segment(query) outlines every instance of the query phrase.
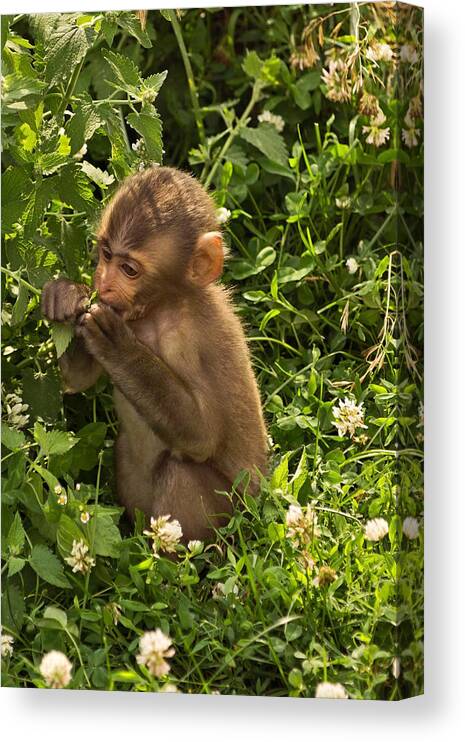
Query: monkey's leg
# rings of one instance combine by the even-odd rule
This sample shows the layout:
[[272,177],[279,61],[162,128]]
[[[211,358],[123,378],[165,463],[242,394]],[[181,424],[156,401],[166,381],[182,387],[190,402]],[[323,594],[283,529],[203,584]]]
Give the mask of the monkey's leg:
[[213,534],[213,526],[218,527],[225,524],[232,509],[231,499],[224,493],[230,489],[231,483],[208,464],[177,460],[173,457],[168,457],[154,473],[154,492],[150,515],[155,517],[169,514],[180,522],[183,533],[183,541],[211,538]]

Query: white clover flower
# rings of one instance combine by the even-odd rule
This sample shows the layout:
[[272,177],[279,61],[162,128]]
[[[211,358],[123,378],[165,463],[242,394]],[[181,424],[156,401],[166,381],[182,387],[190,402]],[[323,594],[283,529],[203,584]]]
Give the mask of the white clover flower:
[[229,219],[231,215],[231,211],[224,207],[219,207],[217,210],[217,220],[218,224],[222,224],[226,223]]
[[340,102],[349,101],[351,97],[351,91],[347,76],[347,66],[341,58],[329,61],[329,69],[322,69],[322,81],[327,86],[326,97],[335,102]]
[[57,498],[57,503],[62,506],[65,506],[67,503],[68,499],[66,494],[65,493],[61,493]]
[[347,699],[348,695],[346,690],[343,685],[339,683],[322,682],[317,685],[315,696],[317,698],[342,699]]
[[347,397],[343,400],[339,400],[339,407],[335,404],[332,409],[333,416],[335,419],[332,424],[336,426],[340,438],[348,434],[353,438],[355,436],[357,428],[368,428],[364,423],[364,408],[362,403],[358,405]]
[[89,512],[87,511],[82,511],[80,515],[80,519],[83,524],[87,524],[89,522],[90,518],[91,517]]
[[11,635],[2,632],[1,639],[1,657],[11,657],[13,650],[14,639]]
[[402,62],[407,62],[411,64],[415,64],[419,58],[418,53],[414,45],[410,44],[406,44],[401,47],[400,52],[400,58]]
[[412,148],[419,145],[418,137],[420,130],[416,128],[409,128],[407,129],[402,129],[402,139],[407,147]]
[[73,544],[70,557],[65,558],[66,563],[72,567],[72,571],[76,573],[77,572],[86,573],[90,571],[93,566],[95,566],[95,560],[88,555],[89,548],[83,540],[76,541],[78,540],[73,539]]
[[64,688],[70,683],[72,675],[71,676],[72,665],[66,656],[61,651],[52,650],[43,656],[40,666],[40,672],[48,686],[54,688]]
[[140,654],[137,655],[136,660],[138,664],[146,666],[151,674],[157,677],[161,677],[169,672],[170,667],[165,658],[171,657],[175,654],[175,650],[172,646],[171,639],[161,631],[158,627],[155,631],[151,631],[145,632],[139,641],[139,648]]
[[29,422],[29,414],[24,414],[29,409],[29,405],[23,403],[22,399],[19,395],[19,389],[16,392],[5,395],[3,399],[7,415],[8,423],[13,427],[18,429],[23,427]]
[[371,61],[384,61],[388,62],[392,60],[394,55],[393,50],[390,45],[386,43],[381,43],[376,41],[371,44],[366,53],[366,57]]
[[309,544],[321,534],[318,526],[317,514],[311,505],[307,505],[305,511],[299,505],[290,505],[286,515],[287,537],[294,541],[301,547]]
[[350,274],[355,274],[359,268],[359,265],[357,261],[354,257],[349,257],[346,261],[345,266],[346,264],[347,269]]
[[283,118],[279,115],[274,114],[268,110],[264,110],[258,117],[259,122],[264,122],[272,124],[276,128],[278,132],[282,132],[285,126],[285,122]]
[[54,492],[57,496],[61,494],[63,490],[62,486],[60,484],[56,484],[54,488]]
[[417,538],[419,534],[419,524],[417,519],[413,517],[406,517],[403,522],[402,530],[404,534],[408,539],[412,540]]
[[392,661],[391,667],[391,671],[394,678],[397,679],[399,678],[401,670],[401,662],[399,657],[394,657]]
[[176,685],[172,683],[165,683],[161,689],[160,688],[160,692],[167,693],[179,693],[178,689]]
[[203,542],[199,540],[190,540],[187,545],[187,547],[188,551],[192,553],[190,554],[196,555],[200,554],[203,550],[204,546]]
[[374,518],[366,522],[364,530],[364,535],[367,540],[374,541],[379,541],[387,535],[389,531],[389,526],[387,522],[384,518]]
[[390,131],[389,127],[381,128],[379,126],[370,124],[369,126],[362,126],[362,133],[367,134],[366,141],[368,144],[372,144],[376,147],[382,146],[385,142],[389,140],[390,136]]
[[156,557],[160,550],[172,553],[176,551],[176,546],[182,537],[182,529],[178,520],[168,521],[172,516],[168,514],[157,518],[151,517],[150,522],[151,530],[144,530],[144,534],[149,536],[153,539],[152,548]]
[[307,45],[302,46],[292,52],[289,60],[290,66],[301,71],[305,69],[313,67],[321,59],[315,49],[313,44]]

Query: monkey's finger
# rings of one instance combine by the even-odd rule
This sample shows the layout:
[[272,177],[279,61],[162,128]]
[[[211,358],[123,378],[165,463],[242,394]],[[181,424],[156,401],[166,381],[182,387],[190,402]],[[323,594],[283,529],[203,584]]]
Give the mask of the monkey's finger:
[[104,305],[95,305],[90,308],[91,315],[102,331],[107,337],[112,338],[114,337],[122,320],[112,308]]
[[48,281],[43,288],[41,299],[41,309],[43,314],[47,319],[52,320],[54,319],[53,311],[54,297],[54,281]]

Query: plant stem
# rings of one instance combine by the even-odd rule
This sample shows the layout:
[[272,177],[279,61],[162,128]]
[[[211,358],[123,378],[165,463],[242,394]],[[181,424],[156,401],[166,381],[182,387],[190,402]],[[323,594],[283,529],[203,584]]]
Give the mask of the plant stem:
[[200,144],[204,145],[206,142],[206,137],[200,109],[197,87],[195,82],[192,68],[183,37],[181,27],[177,18],[175,10],[169,10],[169,15],[184,64],[189,90],[198,131]]
[[10,270],[3,266],[0,266],[0,270],[11,278],[26,286],[31,292],[37,296],[41,297],[41,291],[33,286],[25,280],[19,276],[18,272]]
[[63,116],[65,110],[73,94],[74,90],[85,60],[85,56],[76,66],[72,74],[70,79],[62,101],[57,111],[56,119],[58,119]]
[[262,86],[260,82],[255,82],[252,90],[252,94],[249,103],[235,126],[231,131],[220,152],[216,158],[214,164],[205,180],[204,184],[206,188],[210,185],[217,170],[222,160],[225,156],[240,129],[245,123],[255,104],[259,98],[260,92]]

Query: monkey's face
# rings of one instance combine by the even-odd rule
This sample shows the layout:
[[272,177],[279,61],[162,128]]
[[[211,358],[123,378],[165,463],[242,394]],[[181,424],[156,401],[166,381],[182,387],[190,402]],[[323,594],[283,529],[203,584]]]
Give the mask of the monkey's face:
[[98,262],[94,278],[94,284],[102,302],[111,306],[119,312],[123,312],[134,305],[143,272],[143,265],[127,250],[119,250],[102,237],[98,244]]

